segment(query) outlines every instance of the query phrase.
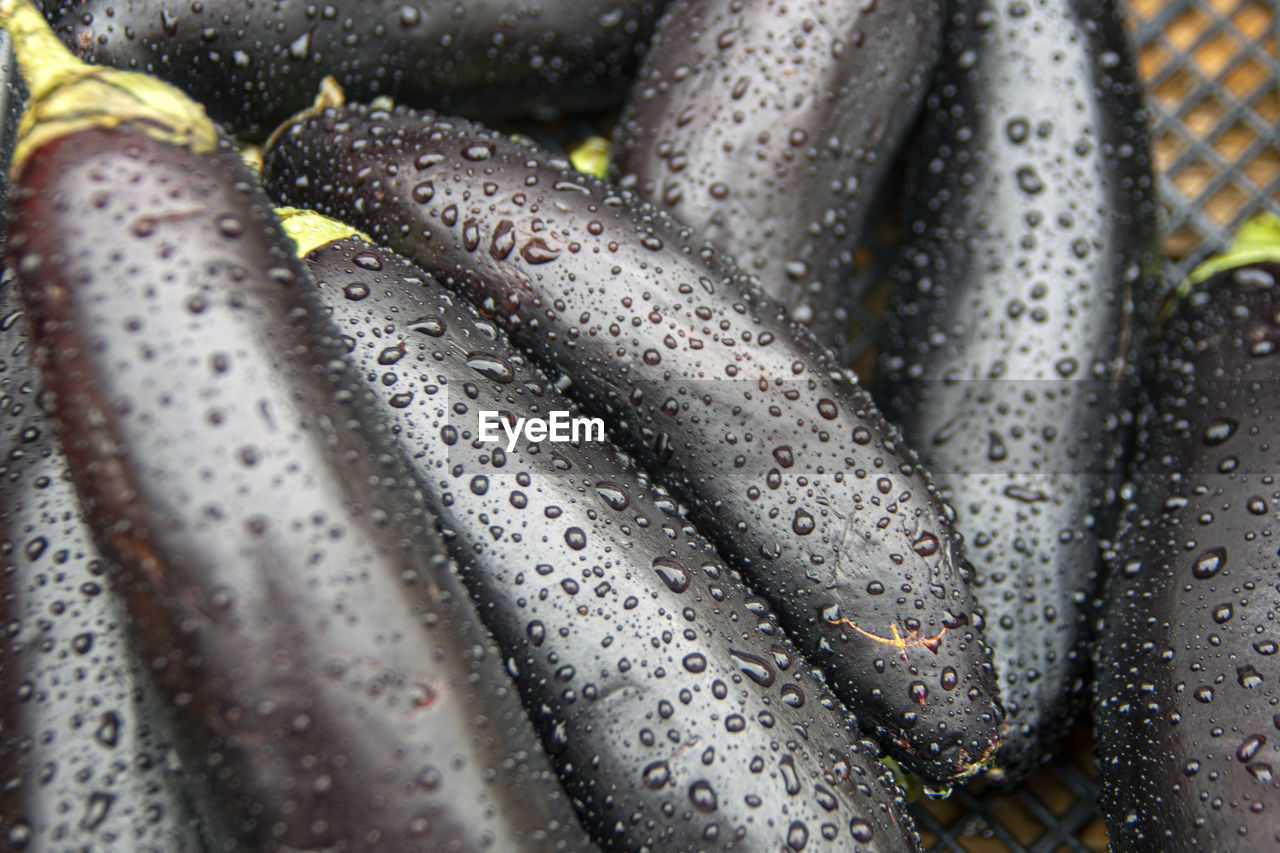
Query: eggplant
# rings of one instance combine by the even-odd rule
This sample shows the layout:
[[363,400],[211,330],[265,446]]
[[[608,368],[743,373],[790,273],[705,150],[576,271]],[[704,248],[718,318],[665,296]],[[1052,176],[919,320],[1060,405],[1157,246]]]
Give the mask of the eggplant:
[[0,622],[7,627],[0,649],[0,765],[0,836],[9,850],[106,849],[114,846],[143,851],[197,851],[219,847],[215,828],[198,812],[189,782],[170,761],[172,734],[164,706],[129,638],[122,603],[112,590],[107,575],[117,570],[97,550],[68,477],[66,462],[49,418],[39,407],[40,380],[30,360],[26,324],[9,269],[0,274],[0,542]]
[[1096,594],[1103,544],[1114,528],[1121,456],[1131,419],[1134,353],[1152,316],[1159,276],[1151,163],[1141,96],[1118,10],[1110,0],[1048,0],[1038,3],[955,0],[941,62],[907,166],[907,238],[893,266],[892,302],[874,392],[878,403],[916,449],[952,507],[975,572],[974,596],[983,610],[1009,729],[988,776],[1011,784],[1044,762],[1086,698],[1088,603]]
[[1280,560],[1273,532],[1280,521],[1276,436],[1280,405],[1280,225],[1272,219],[1269,252],[1219,272],[1193,287],[1176,305],[1150,350],[1125,509],[1112,555],[1098,630],[1095,720],[1101,786],[1100,804],[1113,850],[1263,851],[1280,846],[1280,671],[1277,667]]
[[283,120],[311,103],[323,77],[332,74],[351,95],[366,98],[382,95],[488,119],[524,116],[550,117],[565,111],[606,108],[622,102],[664,0],[494,0],[460,3],[335,0],[322,4],[291,0],[204,0],[195,3],[166,0],[62,0],[49,13],[57,33],[88,62],[156,74],[204,104],[212,117],[246,138],[261,139]]
[[792,319],[810,326],[819,340],[838,348],[847,334],[856,248],[873,199],[918,112],[938,53],[943,17],[941,0],[871,3],[854,0],[773,0],[748,4],[735,0],[677,0],[663,17],[615,133],[614,175],[618,182],[690,226],[760,279],[761,289],[786,306]]
[[176,747],[189,773],[206,788],[239,844],[255,849],[590,849],[514,692],[383,424],[366,412],[368,392],[344,360],[344,352],[254,175],[199,108],[174,89],[141,75],[78,67],[30,4],[0,3],[33,98],[15,159],[8,254],[30,317],[33,347],[74,483],[99,546],[121,569],[108,577],[177,728]]
[[587,412],[611,421],[612,435],[689,506],[690,517],[773,608],[802,651],[828,673],[833,689],[894,754],[940,784],[980,768],[997,741],[1001,718],[989,660],[945,512],[920,466],[853,379],[804,329],[792,329],[781,306],[768,299],[731,262],[649,205],[634,204],[606,183],[571,170],[566,162],[466,122],[408,110],[348,106],[311,112],[279,130],[264,152],[264,182],[281,201],[342,219],[415,261],[447,286],[461,290],[547,368],[570,377],[570,392]]
[[[914,851],[920,844],[902,793],[852,719],[780,631],[775,618],[658,489],[598,433],[590,441],[584,428],[573,442],[572,423],[582,415],[555,387],[555,382],[516,351],[500,328],[413,264],[313,212],[281,214],[360,373],[377,393],[402,453],[410,459],[450,548],[575,804],[597,843],[606,850],[797,850],[828,845],[846,850]],[[508,435],[514,424],[554,422],[564,420],[567,442],[549,432],[536,440]]]

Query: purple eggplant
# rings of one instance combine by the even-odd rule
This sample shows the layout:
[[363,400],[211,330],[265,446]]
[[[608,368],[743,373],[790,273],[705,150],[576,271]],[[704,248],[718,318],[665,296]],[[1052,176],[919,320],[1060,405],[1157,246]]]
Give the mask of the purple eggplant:
[[1131,420],[1134,353],[1151,318],[1159,279],[1153,180],[1141,93],[1118,11],[1110,0],[1047,0],[1038,3],[953,0],[945,49],[908,162],[908,236],[894,266],[892,303],[875,391],[877,400],[921,455],[954,511],[975,571],[974,596],[984,612],[1009,728],[988,775],[1011,785],[1044,762],[1084,701],[1088,682],[1088,602],[1096,595],[1103,543],[1114,531],[1121,456]]
[[1244,262],[1240,257],[1181,297],[1150,351],[1143,386],[1135,455],[1098,627],[1095,721],[1102,788],[1100,802],[1113,850],[1264,851],[1280,846],[1280,635],[1280,560],[1275,533],[1280,525],[1280,432],[1280,229],[1272,226],[1267,253]]
[[51,13],[57,33],[88,62],[151,73],[179,87],[206,106],[211,116],[248,138],[261,139],[291,114],[311,103],[324,77],[332,74],[349,93],[364,98],[384,95],[479,117],[550,116],[566,111],[607,107],[622,102],[665,0],[468,0],[464,2],[404,2],[388,0],[331,0],[322,4],[292,0],[62,0]]
[[199,108],[172,88],[141,75],[83,68],[62,48],[33,7],[4,0],[0,21],[9,28],[39,119],[17,143],[8,252],[30,317],[34,349],[74,483],[99,546],[121,569],[107,578],[127,609],[129,626],[163,694],[185,768],[206,786],[240,843],[256,849],[590,849],[489,642],[382,422],[368,414],[367,391],[349,369],[341,343],[315,300],[314,287],[252,174]]
[[731,262],[657,211],[524,145],[466,122],[408,110],[350,106],[311,112],[281,129],[264,153],[264,180],[280,200],[348,221],[470,297],[546,368],[570,377],[570,392],[589,413],[606,419],[615,438],[689,506],[690,516],[774,609],[801,649],[827,672],[834,690],[894,754],[939,783],[977,771],[995,748],[1002,716],[993,688],[994,678],[947,515],[913,454],[884,421],[864,390],[807,331],[791,326],[781,305],[766,298]]
[[940,0],[869,3],[862,0],[710,0],[677,0],[664,16],[617,129],[613,171],[620,183],[692,227],[759,279],[762,288],[827,345],[839,346],[846,335],[856,248],[873,199],[919,109],[938,52],[943,14]]
[[[464,576],[584,823],[603,848],[620,851],[797,850],[829,845],[843,850],[912,851],[919,845],[901,793],[851,718],[782,633],[769,610],[675,509],[674,500],[657,488],[598,432],[573,434],[573,424],[583,416],[546,375],[518,352],[498,326],[408,261],[311,212],[283,217],[360,372],[379,397],[402,453],[410,458]],[[512,440],[513,426],[552,423],[563,422],[566,441],[557,441],[556,428]]]

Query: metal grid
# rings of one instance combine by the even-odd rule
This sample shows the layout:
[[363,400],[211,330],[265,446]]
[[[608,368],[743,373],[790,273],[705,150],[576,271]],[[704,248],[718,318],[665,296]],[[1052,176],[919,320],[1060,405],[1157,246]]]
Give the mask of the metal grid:
[[[1239,224],[1264,209],[1280,211],[1280,0],[1126,0],[1140,75],[1147,87],[1164,244],[1166,286],[1177,284],[1195,264],[1224,247]],[[1097,786],[1089,719],[1080,721],[1059,748],[1059,758],[1043,766],[1013,792],[988,788],[981,781],[957,789],[948,800],[915,802],[912,807],[929,853],[1100,853],[1108,848],[1105,828],[1096,806]],[[894,236],[891,230],[872,236],[861,250],[859,284],[864,284],[846,354],[860,376],[872,375],[880,318],[887,305],[886,268],[891,259]],[[870,218],[874,221],[893,220],[892,215]]]

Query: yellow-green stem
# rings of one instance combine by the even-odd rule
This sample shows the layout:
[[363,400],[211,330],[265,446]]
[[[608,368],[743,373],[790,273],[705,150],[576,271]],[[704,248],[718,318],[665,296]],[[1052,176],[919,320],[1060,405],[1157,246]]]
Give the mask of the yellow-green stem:
[[611,154],[611,143],[602,136],[591,136],[574,145],[569,152],[571,163],[577,170],[603,179],[607,171]]
[[297,253],[300,258],[304,258],[311,252],[320,247],[339,240],[354,236],[368,242],[372,242],[365,234],[350,226],[312,211],[288,207],[280,207],[276,212],[286,233],[297,243]]
[[185,147],[200,154],[216,148],[218,133],[202,107],[179,90],[148,75],[89,65],[81,61],[56,37],[42,15],[29,0],[0,0],[0,25],[9,31],[20,70],[30,95],[20,122],[11,168],[12,175],[17,176],[31,153],[44,145],[66,135],[89,128],[112,129],[127,125],[157,140]]

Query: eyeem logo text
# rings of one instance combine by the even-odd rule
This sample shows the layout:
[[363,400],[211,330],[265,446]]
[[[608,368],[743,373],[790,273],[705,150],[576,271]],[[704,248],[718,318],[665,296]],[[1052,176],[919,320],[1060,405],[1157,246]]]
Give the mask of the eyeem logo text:
[[547,418],[532,417],[523,418],[502,417],[500,411],[482,410],[478,414],[478,439],[482,442],[500,441],[499,428],[507,435],[507,452],[512,452],[521,436],[531,442],[548,441],[554,443],[565,442],[578,443],[605,440],[604,422],[601,418],[571,417],[570,412],[563,410],[552,410]]

